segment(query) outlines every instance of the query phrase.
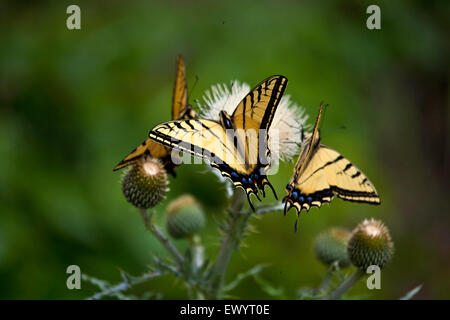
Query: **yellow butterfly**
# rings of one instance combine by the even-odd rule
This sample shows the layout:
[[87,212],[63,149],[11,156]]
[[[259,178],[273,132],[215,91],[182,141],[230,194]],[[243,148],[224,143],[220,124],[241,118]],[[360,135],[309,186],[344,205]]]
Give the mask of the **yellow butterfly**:
[[[173,93],[172,110],[172,119],[176,120],[179,119],[192,119],[196,117],[196,115],[192,107],[188,102],[188,92],[187,90],[185,66],[182,56],[178,56],[177,59],[176,75]],[[137,147],[117,165],[115,166],[114,171],[118,170],[133,163],[138,159],[145,155],[160,159],[163,163],[166,170],[174,176],[175,176],[174,168],[177,166],[171,161],[171,149],[164,146],[148,138]]]
[[165,122],[155,127],[149,133],[150,139],[167,146],[207,160],[213,167],[219,169],[222,175],[231,179],[235,186],[243,188],[246,192],[250,206],[254,209],[250,199],[250,194],[254,194],[259,200],[258,191],[260,189],[265,197],[264,186],[268,184],[277,198],[276,193],[267,178],[266,172],[270,166],[268,159],[270,155],[270,151],[266,145],[269,137],[268,132],[276,110],[287,84],[287,79],[282,76],[272,76],[261,82],[246,95],[238,105],[231,116],[224,111],[220,111],[219,121],[204,119],[191,119]]
[[364,174],[346,158],[334,150],[320,143],[319,124],[322,116],[323,108],[321,103],[314,128],[312,133],[305,137],[302,142],[300,154],[293,171],[293,175],[286,188],[288,195],[282,200],[285,202],[284,215],[292,207],[296,207],[298,216],[303,209],[308,211],[312,206],[321,207],[322,203],[329,203],[334,196],[349,201],[367,203],[376,205],[380,204],[380,198],[374,186]]

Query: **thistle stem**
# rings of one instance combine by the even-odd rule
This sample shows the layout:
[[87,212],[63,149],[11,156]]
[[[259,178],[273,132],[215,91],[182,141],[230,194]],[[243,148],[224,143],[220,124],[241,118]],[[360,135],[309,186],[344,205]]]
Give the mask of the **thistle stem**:
[[[124,281],[116,285],[107,287],[102,291],[97,293],[86,299],[87,300],[98,300],[105,296],[111,296],[118,295],[122,292],[128,290],[131,286],[142,283],[146,281],[163,275],[163,273],[159,272],[149,272],[151,273],[146,273],[140,276],[135,278],[131,281]],[[93,278],[86,275],[82,275],[85,280],[89,280]]]
[[[268,204],[264,204],[259,206],[255,206],[255,210],[254,214],[261,215],[278,211],[283,211],[284,206],[283,203],[279,202],[273,202],[275,203]],[[248,215],[254,212],[250,209],[248,210],[242,210],[241,213],[243,215]]]
[[240,189],[235,189],[231,201],[229,212],[229,220],[221,245],[217,259],[211,271],[209,289],[210,294],[217,299],[221,299],[221,293],[224,282],[227,269],[233,252],[238,246],[243,232],[246,228],[250,214],[241,214],[241,211],[244,204],[246,195],[244,191]]
[[334,274],[335,271],[332,269],[328,269],[322,280],[321,284],[317,288],[317,293],[320,294],[325,294],[328,290],[332,281]]
[[192,250],[192,254],[193,258],[192,259],[193,267],[197,268],[201,267],[204,261],[204,248],[201,242],[200,236],[196,234],[196,235],[192,236],[190,240],[190,245]]
[[357,269],[351,276],[346,279],[326,297],[322,299],[327,300],[334,300],[338,299],[347,291],[357,283],[364,274],[365,274],[363,270],[359,269]]
[[143,220],[146,229],[152,233],[155,238],[165,247],[167,251],[171,254],[179,268],[181,269],[183,264],[185,261],[184,257],[180,253],[177,249],[164,234],[158,227],[153,224],[152,220],[152,216],[153,212],[148,213],[146,209],[139,209],[140,214]]
[[321,283],[316,289],[316,293],[320,295],[323,295],[328,292],[333,279],[333,278],[338,271],[339,270],[339,266],[337,261],[336,261],[330,265],[325,274]]

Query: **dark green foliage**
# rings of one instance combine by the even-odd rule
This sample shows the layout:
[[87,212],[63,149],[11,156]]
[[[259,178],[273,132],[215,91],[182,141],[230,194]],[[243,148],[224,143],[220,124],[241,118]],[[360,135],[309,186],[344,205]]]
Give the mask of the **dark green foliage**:
[[[196,101],[213,84],[239,80],[252,84],[272,74],[283,74],[290,80],[285,92],[313,118],[322,99],[329,104],[321,133],[325,142],[359,165],[377,187],[384,203],[378,208],[334,200],[332,204],[300,216],[298,233],[293,235],[294,214],[271,213],[251,222],[258,232],[250,235],[230,263],[228,281],[262,263],[270,263],[270,267],[261,271],[261,277],[284,289],[287,297],[294,297],[297,288],[320,282],[324,270],[314,258],[311,247],[317,234],[333,225],[351,226],[364,217],[373,216],[386,222],[395,237],[397,252],[395,260],[383,273],[383,290],[370,291],[371,298],[394,298],[410,290],[412,282],[426,283],[418,298],[449,298],[448,228],[443,222],[448,220],[448,84],[449,56],[448,33],[449,1],[376,1],[381,8],[382,30],[369,31],[365,26],[367,2],[358,0],[340,1],[179,1],[97,2],[77,0],[82,12],[81,30],[69,31],[65,25],[67,7],[71,2],[47,1],[37,4],[15,1],[2,1],[0,8],[0,299],[71,299],[88,297],[99,289],[83,281],[82,290],[68,290],[65,285],[67,265],[78,264],[84,273],[100,277],[112,284],[121,282],[118,267],[134,275],[142,274],[154,255],[166,258],[167,254],[146,231],[136,210],[124,198],[120,189],[120,173],[112,172],[113,166],[147,137],[149,130],[158,123],[169,120],[176,54],[183,54],[186,62],[189,98],[198,112]],[[165,205],[185,192],[193,194],[204,207],[208,222],[201,235],[207,245],[205,256],[213,257],[218,247],[217,221],[224,221],[225,189],[203,165],[183,165],[178,168],[166,200],[155,208],[155,224],[164,225]],[[171,274],[145,283],[130,293],[140,297],[140,291],[163,291],[164,298],[180,299],[188,296]],[[255,281],[247,279],[231,293],[245,299],[271,298]],[[284,188],[292,173],[292,163],[281,163],[278,174],[269,178],[279,196],[283,196]],[[367,287],[361,285],[354,288],[353,295],[368,294]],[[174,241],[183,253],[187,241]]]

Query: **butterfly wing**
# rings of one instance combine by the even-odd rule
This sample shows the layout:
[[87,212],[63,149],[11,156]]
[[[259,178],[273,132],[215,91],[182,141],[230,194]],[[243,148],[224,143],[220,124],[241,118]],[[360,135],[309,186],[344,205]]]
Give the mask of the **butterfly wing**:
[[301,175],[295,175],[288,185],[290,190],[288,196],[283,200],[296,208],[299,214],[303,209],[308,211],[312,206],[319,207],[324,203],[329,203],[334,196],[349,201],[373,204],[380,204],[380,199],[374,186],[369,180],[365,174],[355,166],[347,159],[334,150],[324,145],[320,145],[312,157],[307,166]]
[[270,127],[272,121],[277,107],[286,87],[288,79],[283,76],[275,75],[266,79],[261,82],[250,91],[238,105],[232,115],[233,120],[237,128],[241,128],[245,130],[252,129],[257,130],[261,129],[266,130]]
[[[288,194],[283,200],[285,203],[285,215],[292,206],[296,208],[298,215],[303,209],[308,211],[312,206],[319,207],[324,203],[329,203],[334,196],[336,196],[344,200],[374,204],[380,204],[380,199],[374,186],[364,174],[346,158],[334,150],[320,143],[319,125],[323,111],[323,106],[321,104],[314,128],[312,134],[308,136],[302,144],[301,151],[291,179],[286,188]],[[289,209],[287,207],[289,202]]]
[[[277,199],[276,194],[266,176],[266,171],[270,165],[270,151],[267,144],[269,136],[269,129],[279,103],[287,85],[288,80],[284,76],[276,75],[266,79],[261,82],[246,95],[236,108],[231,117],[235,130],[236,144],[242,152],[241,153],[246,165],[246,170],[240,174],[252,180],[264,194],[264,186],[269,185]],[[234,180],[235,184],[240,182]],[[260,155],[263,150],[265,153]],[[242,180],[243,176],[238,179]]]
[[[256,185],[247,172],[246,164],[236,151],[233,140],[228,138],[226,131],[220,123],[214,121],[201,119],[172,121],[161,124],[152,129],[149,134],[150,138],[173,149],[188,153],[197,157],[205,159],[213,167],[219,169],[222,175],[231,179],[235,186],[242,187],[246,192],[248,198],[253,192],[258,198]],[[249,199],[249,204],[253,207]]]
[[188,92],[187,87],[185,66],[184,61],[180,54],[177,58],[176,74],[173,92],[172,109],[172,120],[183,119],[192,119],[196,116],[194,111],[188,102]]
[[[161,124],[155,127],[150,131],[149,136],[155,142],[174,149],[178,151],[186,152],[197,157],[202,158],[210,162],[212,166],[217,167],[228,164],[240,172],[245,171],[245,167],[242,161],[238,157],[233,145],[226,136],[226,132],[220,123],[211,120],[201,119],[189,119],[187,120],[170,121]],[[231,175],[229,171],[221,173],[226,176]]]
[[318,115],[312,132],[309,136],[308,135],[302,143],[300,154],[295,166],[294,169],[293,179],[296,180],[297,176],[301,175],[306,168],[311,159],[312,156],[315,152],[320,143],[320,138],[319,127],[320,121],[322,117],[324,108],[323,103],[320,104]]
[[154,158],[161,159],[165,167],[168,172],[174,175],[174,170],[175,165],[170,160],[170,149],[149,139],[147,139],[138,146],[118,164],[114,168],[113,170],[116,171],[125,167],[133,163],[138,159],[145,155],[148,155]]
[[176,74],[173,92],[172,109],[172,119],[179,119],[179,116],[183,111],[186,107],[188,102],[188,95],[186,79],[186,75],[185,66],[183,59],[181,55],[177,56],[176,70]]
[[[182,56],[177,56],[176,73],[173,95],[172,106],[172,119],[191,119],[197,116],[191,106],[188,103],[188,96],[185,72],[185,65]],[[116,171],[133,163],[145,154],[149,155],[154,158],[157,158],[162,160],[166,170],[174,176],[175,176],[174,168],[177,166],[171,161],[171,150],[168,148],[148,138],[137,147],[120,162],[119,164],[115,166],[113,170]]]
[[[245,133],[253,128],[259,135],[259,129],[266,129],[263,140],[268,138],[267,131],[287,83],[287,79],[281,76],[273,76],[263,81],[252,90],[238,105],[231,118],[232,125],[226,126],[221,123],[210,120],[200,119],[193,119],[167,122],[159,125],[152,129],[149,134],[151,139],[167,146],[208,160],[212,166],[219,169],[223,176],[230,178],[236,187],[242,187],[246,192],[248,197],[252,193],[258,197],[258,187],[262,187],[266,184],[270,184],[266,178],[264,169],[268,167],[268,164],[263,167],[263,174],[259,170],[262,166],[259,159],[259,143],[254,134],[249,136]],[[232,127],[235,129],[234,136],[230,138],[228,130]],[[249,204],[253,207],[249,199]]]

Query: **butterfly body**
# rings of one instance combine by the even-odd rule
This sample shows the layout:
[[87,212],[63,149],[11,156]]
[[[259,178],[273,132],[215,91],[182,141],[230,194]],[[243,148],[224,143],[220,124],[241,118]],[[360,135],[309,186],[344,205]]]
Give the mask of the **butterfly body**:
[[[172,161],[172,157],[177,155],[172,155],[171,149],[148,138],[126,156],[114,169],[115,171],[125,167],[133,163],[138,159],[145,155],[149,156],[153,158],[157,158],[161,160],[167,172],[175,176],[175,172],[174,169],[178,166]],[[185,65],[182,57],[178,55],[177,62],[176,75],[173,94],[172,107],[172,119],[192,119],[196,117],[196,114],[192,107],[188,102],[188,96],[185,72]]]
[[309,211],[310,207],[320,207],[324,203],[330,203],[332,199],[336,196],[344,200],[349,201],[373,204],[380,204],[380,199],[374,186],[362,172],[347,159],[336,151],[322,144],[320,138],[319,129],[318,129],[323,110],[322,104],[312,133],[306,136],[302,142],[300,154],[294,170],[293,175],[286,188],[288,194],[283,200],[285,204],[284,214],[292,207],[296,209],[298,214],[303,210]]
[[218,121],[206,119],[192,119],[166,122],[157,126],[150,131],[149,137],[155,141],[164,145],[193,155],[207,160],[211,166],[218,169],[224,177],[231,179],[234,185],[242,188],[246,191],[250,206],[253,208],[250,198],[250,194],[254,194],[259,200],[258,191],[261,191],[265,197],[264,186],[268,184],[276,196],[274,190],[267,178],[266,173],[269,167],[270,151],[267,146],[268,137],[268,131],[278,104],[284,92],[288,80],[282,76],[273,76],[264,80],[245,96],[231,115],[224,111],[220,112]]

